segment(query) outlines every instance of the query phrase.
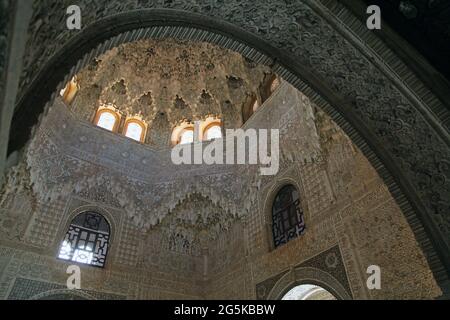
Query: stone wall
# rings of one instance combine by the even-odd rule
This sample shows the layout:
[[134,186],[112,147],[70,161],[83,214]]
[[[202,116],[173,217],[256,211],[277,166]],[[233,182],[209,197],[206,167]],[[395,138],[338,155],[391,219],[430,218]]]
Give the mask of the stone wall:
[[[256,128],[281,128],[281,160],[279,173],[274,177],[261,177],[256,166],[175,167],[169,162],[170,149],[156,150],[103,130],[75,117],[59,99],[51,109],[24,154],[19,165],[11,169],[0,198],[0,299],[39,299],[47,297],[63,298],[68,293],[64,288],[68,263],[56,259],[60,244],[72,218],[85,209],[96,209],[111,222],[112,234],[111,246],[105,270],[82,266],[82,289],[77,298],[124,299],[255,299],[279,298],[292,284],[313,281],[321,283],[340,298],[373,299],[434,298],[440,295],[440,291],[406,220],[384,184],[367,160],[334,123],[302,94],[284,82],[245,126]],[[307,228],[304,235],[275,250],[271,241],[271,205],[275,193],[286,183],[294,184],[300,192]],[[366,270],[369,265],[380,265],[382,272],[382,291],[369,291],[365,286],[367,278]]]

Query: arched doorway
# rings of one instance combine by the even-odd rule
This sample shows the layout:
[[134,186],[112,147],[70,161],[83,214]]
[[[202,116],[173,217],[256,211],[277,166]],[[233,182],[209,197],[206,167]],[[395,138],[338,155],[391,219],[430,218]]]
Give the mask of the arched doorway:
[[[401,85],[395,75],[386,70],[362,43],[345,33],[320,5],[309,1],[293,5],[280,13],[277,26],[266,25],[271,16],[264,5],[250,13],[248,3],[242,4],[242,12],[247,12],[248,17],[230,14],[240,5],[235,3],[225,6],[214,4],[208,7],[198,7],[191,4],[176,2],[160,6],[131,11],[123,6],[112,6],[115,12],[105,11],[87,19],[89,25],[74,36],[67,35],[67,41],[59,47],[49,46],[49,50],[54,50],[42,69],[30,71],[30,76],[34,79],[31,84],[22,86],[22,95],[18,101],[10,135],[10,153],[20,148],[27,142],[32,128],[58,84],[62,85],[94,56],[118,44],[146,37],[174,37],[212,42],[242,53],[249,58],[271,66],[274,71],[306,94],[331,115],[361,149],[385,181],[412,226],[418,240],[426,252],[432,268],[441,284],[448,285],[448,273],[450,262],[447,212],[449,204],[445,196],[450,184],[448,159],[450,139],[439,117],[429,111],[426,105],[417,100],[409,88]],[[350,66],[343,76],[339,63],[332,62],[347,60]],[[295,21],[290,20],[292,10],[300,14]],[[384,96],[385,89],[392,90],[392,96]],[[62,22],[61,15],[55,14],[55,19]],[[41,46],[47,46],[47,41],[41,41]],[[225,21],[213,17],[227,17]],[[281,35],[283,28],[290,31]],[[299,27],[303,32],[299,39]],[[268,17],[260,20],[255,17]],[[312,54],[315,49],[319,54]]]
[[308,284],[305,284],[294,287],[281,299],[283,300],[338,300],[335,296],[327,290],[317,285]]
[[298,267],[293,269],[278,280],[271,289],[267,297],[268,300],[307,300],[301,298],[308,298],[309,293],[310,295],[309,300],[313,300],[314,297],[335,298],[330,300],[350,300],[354,299],[351,293],[342,283],[329,273],[320,269],[312,267]]

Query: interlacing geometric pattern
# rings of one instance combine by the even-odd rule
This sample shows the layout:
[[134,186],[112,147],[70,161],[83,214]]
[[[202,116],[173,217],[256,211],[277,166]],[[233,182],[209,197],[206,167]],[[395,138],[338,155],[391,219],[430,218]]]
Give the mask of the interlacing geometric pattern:
[[103,216],[94,212],[86,212],[77,216],[72,222],[61,246],[59,254],[59,258],[61,259],[103,268],[105,265],[109,245],[110,233],[110,228],[108,223]]
[[293,185],[287,185],[280,190],[275,199],[273,206],[272,212],[273,226],[272,224],[274,242],[274,246],[278,247],[303,234],[306,228],[304,218],[303,211],[300,205],[299,193]]

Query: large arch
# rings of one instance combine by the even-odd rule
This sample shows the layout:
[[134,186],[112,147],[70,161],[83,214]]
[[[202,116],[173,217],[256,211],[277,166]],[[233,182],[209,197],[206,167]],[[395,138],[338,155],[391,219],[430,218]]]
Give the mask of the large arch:
[[[350,30],[320,2],[309,0],[301,1],[262,1],[258,7],[250,1],[233,0],[226,3],[219,1],[205,1],[203,5],[195,1],[161,1],[154,3],[144,1],[128,6],[118,1],[111,1],[102,9],[102,5],[89,1],[82,1],[84,10],[89,10],[81,32],[65,31],[65,3],[45,9],[45,2],[36,6],[30,28],[31,40],[27,47],[23,78],[34,79],[29,83],[21,82],[10,134],[9,152],[18,150],[27,143],[32,128],[44,111],[44,107],[68,79],[97,55],[121,43],[147,37],[160,38],[171,37],[211,42],[236,51],[253,60],[270,66],[277,73],[308,96],[328,113],[344,130],[367,157],[383,179],[403,211],[426,255],[437,281],[445,293],[449,292],[450,248],[450,198],[450,137],[448,127],[449,113],[442,102],[431,103],[402,79],[400,75],[386,65],[381,57]],[[49,21],[54,31],[44,26],[37,32],[34,27],[45,10],[49,10]],[[53,41],[57,37],[62,41]]]
[[320,269],[308,267],[299,267],[291,270],[278,280],[268,295],[267,300],[280,300],[292,289],[297,286],[305,284],[311,284],[319,286],[330,292],[334,296],[340,300],[349,300],[353,299],[351,295],[338,280],[328,273]]

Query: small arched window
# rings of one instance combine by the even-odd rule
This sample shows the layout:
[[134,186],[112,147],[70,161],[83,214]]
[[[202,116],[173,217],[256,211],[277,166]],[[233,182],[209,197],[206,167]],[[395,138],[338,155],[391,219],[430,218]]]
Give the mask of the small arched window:
[[171,145],[174,146],[181,144],[190,144],[195,142],[196,132],[194,124],[191,122],[185,122],[175,127],[172,133],[171,141]]
[[125,124],[124,131],[124,135],[129,138],[139,142],[143,142],[145,139],[146,128],[145,124],[141,121],[137,119],[129,119]]
[[206,127],[203,137],[205,141],[209,141],[211,140],[218,139],[222,138],[222,128],[220,124],[221,123],[216,122],[211,124],[207,127]]
[[101,215],[95,212],[85,212],[74,218],[71,223],[62,244],[61,245],[58,257],[59,259],[103,268],[105,265],[109,247],[110,233],[110,226],[106,219]]
[[275,197],[272,209],[272,226],[274,246],[278,247],[285,244],[303,234],[305,230],[305,224],[303,212],[300,203],[299,193],[293,185],[287,185],[282,188]]
[[194,128],[186,128],[181,131],[179,140],[179,144],[189,144],[194,142]]
[[66,104],[71,104],[73,101],[79,89],[76,77],[73,77],[69,83],[67,83],[66,87],[62,90],[61,90],[60,94]]
[[98,111],[94,122],[97,126],[110,131],[115,132],[117,131],[120,122],[120,118],[119,114],[112,109],[110,108],[100,108]]

